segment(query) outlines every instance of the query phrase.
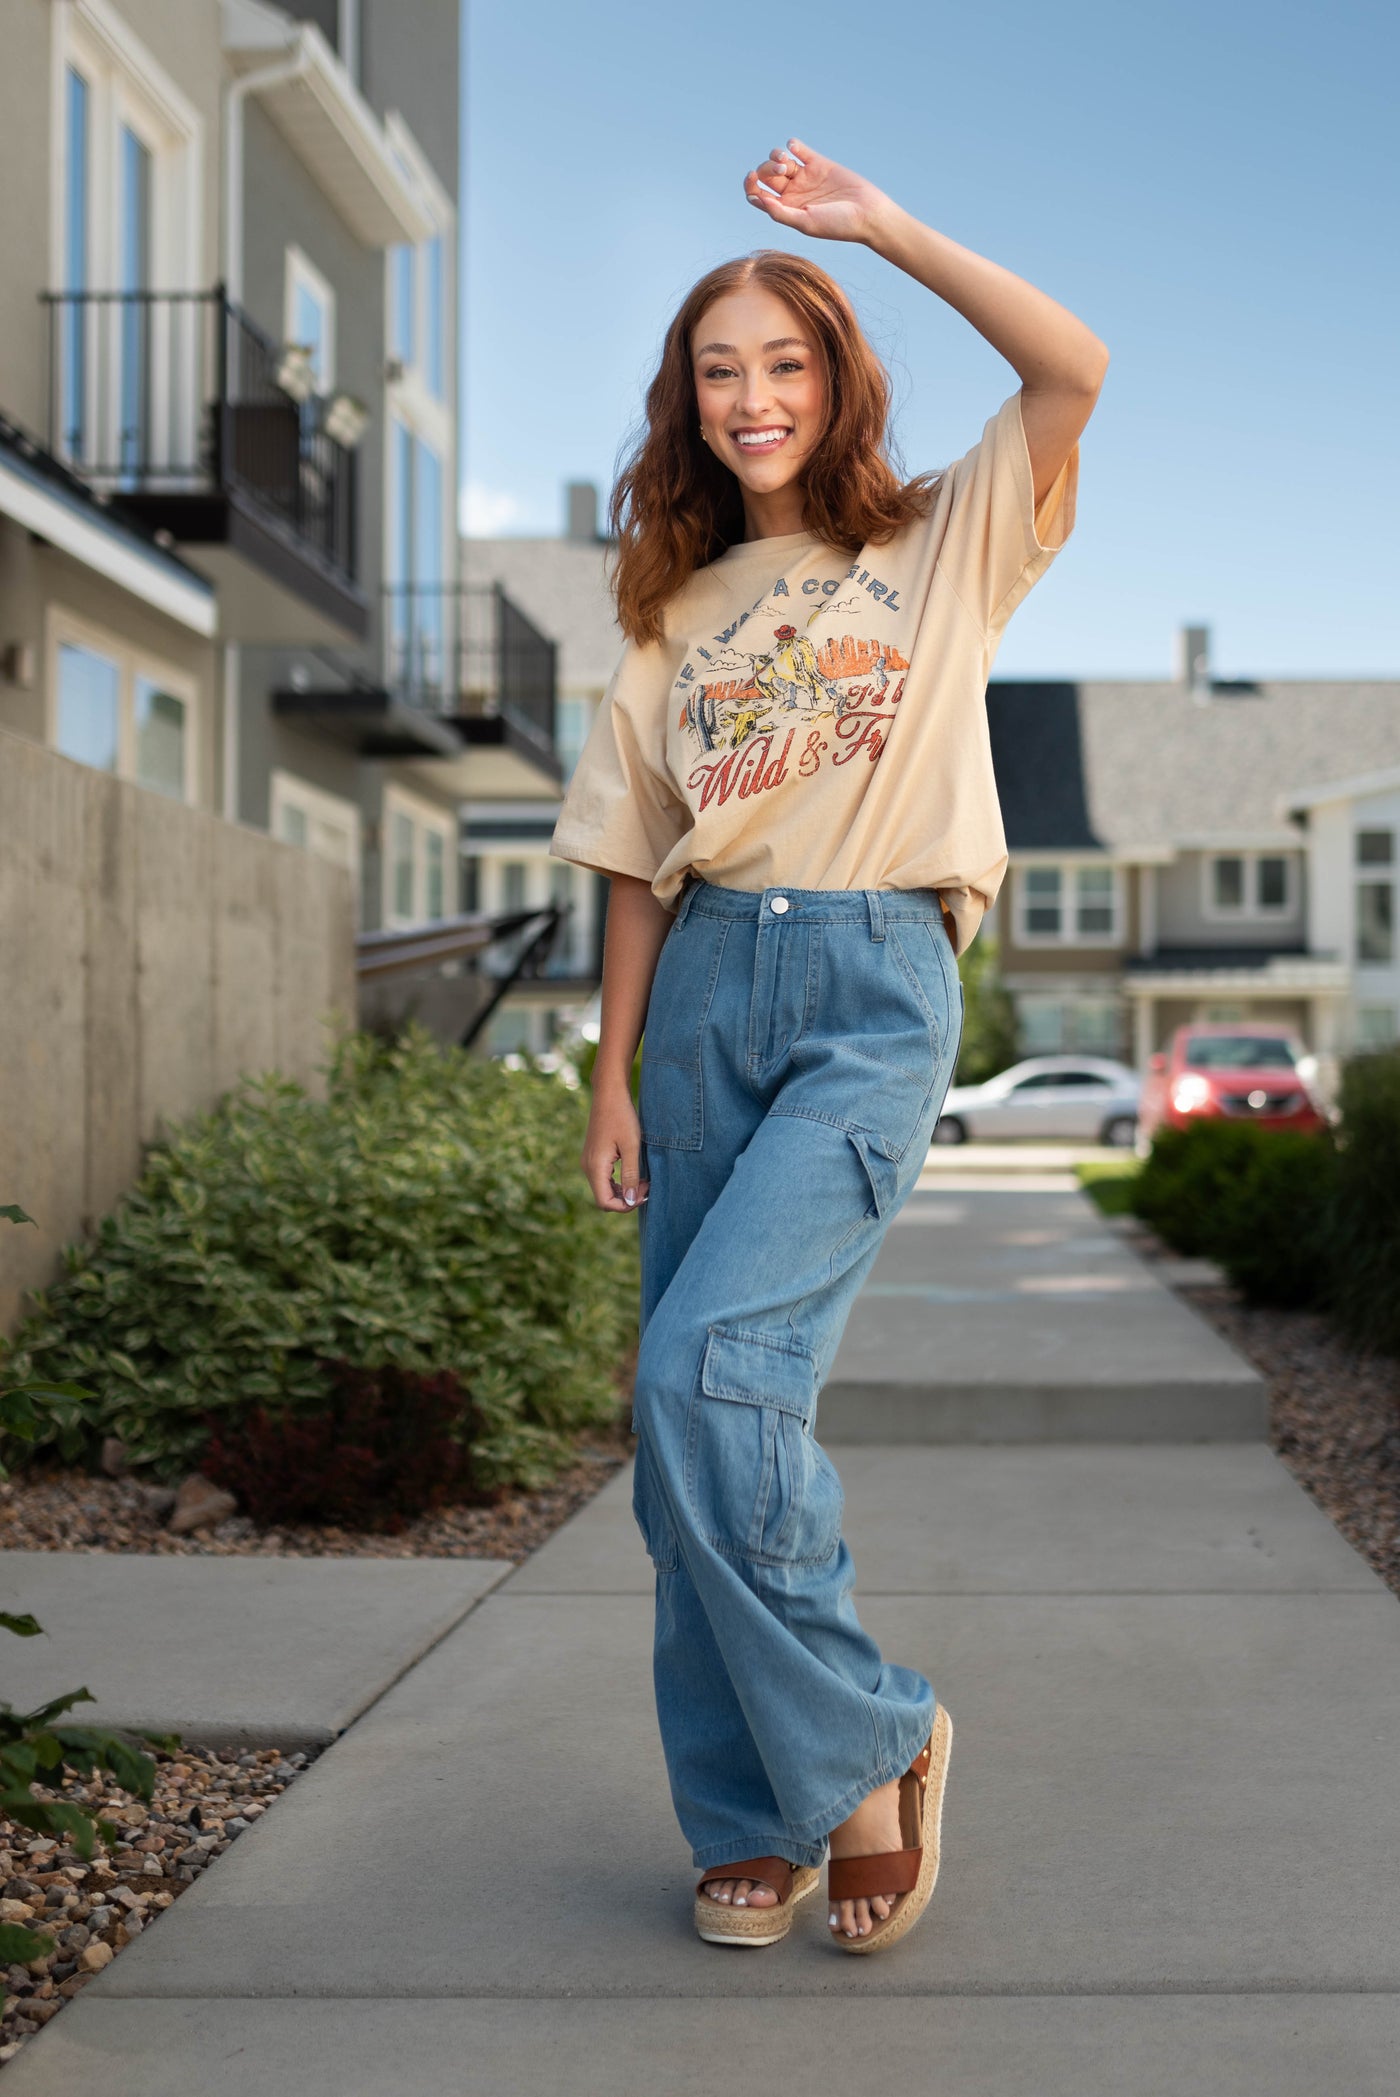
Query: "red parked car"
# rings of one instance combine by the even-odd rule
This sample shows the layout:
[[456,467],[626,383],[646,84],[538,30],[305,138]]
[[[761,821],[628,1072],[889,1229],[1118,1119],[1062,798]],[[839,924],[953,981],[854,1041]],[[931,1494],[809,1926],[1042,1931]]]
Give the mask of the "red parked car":
[[1167,1050],[1151,1055],[1139,1106],[1137,1148],[1144,1154],[1159,1127],[1181,1128],[1204,1117],[1246,1120],[1270,1127],[1317,1131],[1329,1125],[1325,1110],[1299,1066],[1308,1060],[1300,1040],[1286,1029],[1245,1022],[1190,1023],[1175,1030]]

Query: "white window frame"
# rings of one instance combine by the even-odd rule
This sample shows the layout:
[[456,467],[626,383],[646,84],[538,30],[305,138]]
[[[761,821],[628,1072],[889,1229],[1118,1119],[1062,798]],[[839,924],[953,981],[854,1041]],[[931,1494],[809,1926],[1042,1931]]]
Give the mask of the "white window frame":
[[[427,855],[425,839],[429,831],[440,835],[444,846],[444,913],[448,918],[455,914],[457,889],[456,870],[458,824],[455,813],[394,783],[384,787],[381,821],[381,923],[388,930],[427,922]],[[406,916],[396,911],[394,901],[393,816],[405,815],[413,824],[413,910]]]
[[[1298,854],[1286,847],[1275,848],[1215,849],[1201,853],[1201,917],[1209,923],[1252,924],[1280,922],[1296,914],[1298,902]],[[1224,859],[1239,859],[1243,864],[1245,902],[1237,908],[1219,906],[1214,897],[1214,872],[1217,862]],[[1280,905],[1262,905],[1259,900],[1259,862],[1266,859],[1282,860],[1285,872],[1285,902]]]
[[[1123,944],[1126,922],[1124,869],[1119,865],[1097,858],[1047,857],[1019,858],[1013,870],[1013,892],[1015,900],[1015,944],[1028,949],[1117,948]],[[1110,873],[1112,925],[1106,933],[1081,933],[1077,929],[1079,871],[1089,868]],[[1059,932],[1031,932],[1028,921],[1031,903],[1026,876],[1033,868],[1037,871],[1051,867],[1060,873],[1062,923]]]
[[[275,841],[290,843],[282,834],[281,825],[284,812],[292,807],[306,816],[309,831],[307,850],[333,864],[346,867],[358,887],[361,857],[360,812],[353,801],[314,785],[295,774],[274,767],[270,779],[269,830]],[[349,852],[331,851],[316,842],[314,826],[319,823],[334,825],[349,832]]]
[[[453,369],[456,352],[456,212],[452,201],[399,111],[390,110],[385,119],[386,136],[400,168],[433,228],[429,239],[412,247],[412,280],[414,355],[389,372],[390,399],[411,423],[422,425],[442,453],[451,451]],[[428,305],[425,251],[433,237],[442,242],[443,282],[440,351],[444,386],[440,396],[428,386],[424,350]],[[385,343],[394,340],[394,247],[385,250]]]
[[[200,114],[108,0],[54,0],[51,64],[50,284],[61,290],[68,287],[66,230],[69,156],[67,76],[70,66],[88,83],[88,240],[86,289],[97,292],[120,288],[121,130],[128,126],[152,154],[151,290],[192,292],[202,287],[203,122]],[[196,407],[191,353],[199,331],[173,323],[168,315],[155,324],[166,327],[171,354],[153,358],[152,429],[182,426],[174,441],[187,454]],[[108,448],[102,434],[119,426],[120,359],[101,353],[87,359],[84,424],[99,455]],[[98,376],[106,369],[106,397],[99,397]],[[93,308],[90,327],[100,326],[101,308]],[[181,397],[170,401],[170,387],[179,386]]]
[[141,675],[181,700],[185,707],[184,774],[179,805],[197,806],[197,785],[200,775],[199,689],[196,679],[148,650],[134,646],[120,636],[58,605],[49,605],[46,621],[46,658],[45,741],[50,748],[58,751],[60,651],[64,644],[76,645],[116,662],[118,673],[117,769],[113,776],[173,802],[177,799],[139,781],[136,772],[135,685]]
[[318,378],[318,392],[328,397],[336,386],[337,348],[337,301],[334,287],[299,246],[290,242],[285,249],[284,278],[284,342],[290,343],[299,339],[295,324],[296,296],[298,289],[304,288],[323,306],[326,316],[326,345],[325,368]]

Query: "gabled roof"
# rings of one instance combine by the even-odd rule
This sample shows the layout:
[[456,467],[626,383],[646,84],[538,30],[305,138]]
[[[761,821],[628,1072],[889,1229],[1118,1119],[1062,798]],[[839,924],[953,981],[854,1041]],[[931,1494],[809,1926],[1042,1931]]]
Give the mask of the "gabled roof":
[[991,744],[1009,850],[1103,851],[1122,855],[1216,837],[1297,844],[1299,834],[1283,812],[1293,797],[1321,798],[1319,788],[1395,767],[1400,752],[1400,681],[1279,681],[1215,685],[1204,703],[1176,682],[1005,682],[992,679],[987,696]]

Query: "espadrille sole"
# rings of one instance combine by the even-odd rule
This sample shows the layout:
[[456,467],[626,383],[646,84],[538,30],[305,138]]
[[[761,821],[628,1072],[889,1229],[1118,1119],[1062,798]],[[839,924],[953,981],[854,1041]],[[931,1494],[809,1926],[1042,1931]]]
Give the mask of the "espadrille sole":
[[922,1853],[918,1878],[912,1891],[901,1896],[893,1912],[884,1921],[876,1921],[866,1937],[848,1938],[829,1928],[828,1935],[839,1950],[858,1955],[884,1950],[903,1937],[924,1912],[933,1893],[939,1870],[941,1834],[941,1814],[953,1729],[948,1713],[941,1705],[937,1708],[924,1800]]
[[716,1902],[703,1895],[696,1895],[694,1906],[695,1926],[700,1939],[709,1943],[755,1947],[780,1941],[790,1931],[793,1908],[817,1888],[820,1882],[820,1870],[816,1867],[795,1867],[792,1886],[785,1901],[772,1907],[735,1909],[732,1905]]

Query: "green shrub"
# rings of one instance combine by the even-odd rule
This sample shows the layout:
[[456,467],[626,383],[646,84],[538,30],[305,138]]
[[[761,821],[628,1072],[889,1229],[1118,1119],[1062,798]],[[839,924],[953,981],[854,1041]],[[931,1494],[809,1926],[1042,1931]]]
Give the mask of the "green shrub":
[[1133,1186],[1133,1212],[1180,1254],[1220,1258],[1228,1206],[1246,1160],[1252,1155],[1259,1137],[1273,1133],[1234,1122],[1198,1120],[1180,1129],[1160,1128]]
[[1300,1308],[1326,1301],[1331,1283],[1330,1228],[1336,1193],[1336,1153],[1329,1135],[1281,1130],[1250,1129],[1254,1142],[1241,1152],[1237,1176],[1222,1209],[1216,1255],[1229,1278],[1251,1303]]
[[1161,1129],[1133,1187],[1132,1210],[1180,1253],[1214,1258],[1250,1301],[1298,1306],[1325,1300],[1330,1282],[1329,1240],[1337,1164],[1330,1136],[1203,1119],[1180,1130]]
[[[16,1381],[81,1379],[96,1392],[80,1423],[87,1451],[118,1434],[133,1461],[172,1479],[200,1460],[209,1413],[233,1417],[258,1405],[309,1415],[327,1408],[327,1359],[459,1376],[480,1424],[473,1452],[478,1485],[543,1483],[567,1456],[573,1431],[616,1412],[615,1366],[636,1332],[637,1232],[596,1208],[579,1166],[590,1095],[532,1069],[514,1070],[441,1044],[416,1022],[391,1044],[360,1032],[341,1039],[327,1067],[324,1103],[276,1074],[246,1080],[211,1112],[185,1123],[151,1153],[138,1184],[90,1245],[67,1249],[64,1280],[37,1296],[4,1365]],[[37,1442],[54,1440],[58,1423],[47,1420]]]
[[1342,1117],[1337,1163],[1337,1199],[1332,1231],[1332,1284],[1330,1310],[1339,1328],[1357,1344],[1400,1355],[1400,1047],[1351,1057],[1343,1066],[1338,1102]]

